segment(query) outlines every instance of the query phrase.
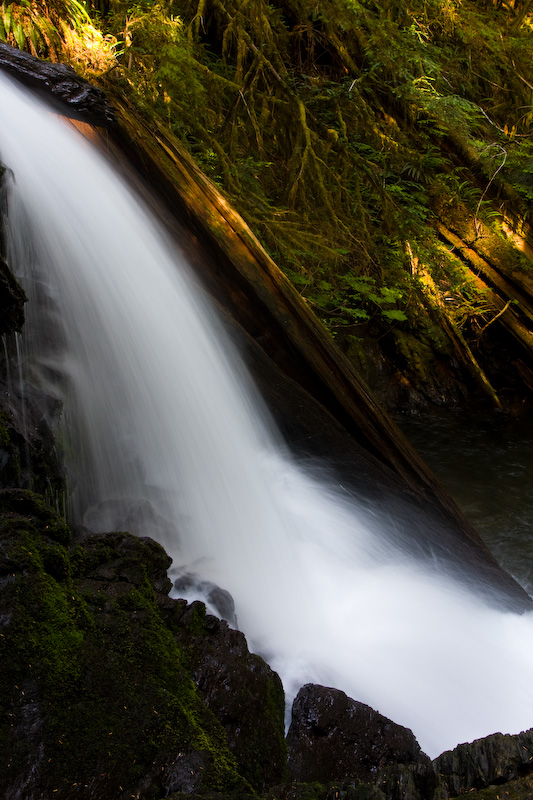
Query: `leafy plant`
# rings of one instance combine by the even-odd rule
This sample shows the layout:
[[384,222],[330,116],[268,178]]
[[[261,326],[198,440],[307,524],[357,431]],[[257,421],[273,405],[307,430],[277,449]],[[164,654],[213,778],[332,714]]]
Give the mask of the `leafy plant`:
[[33,2],[26,0],[8,3],[4,1],[0,6],[0,40],[22,49],[27,50],[34,55],[54,60],[67,60],[74,66],[80,65],[93,75],[108,70],[114,63],[114,41],[103,36],[93,23],[85,6],[77,0],[54,0],[48,3],[44,0]]

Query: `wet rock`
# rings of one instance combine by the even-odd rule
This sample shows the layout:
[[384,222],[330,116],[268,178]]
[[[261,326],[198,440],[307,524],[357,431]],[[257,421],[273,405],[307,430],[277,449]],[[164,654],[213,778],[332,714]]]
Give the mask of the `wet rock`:
[[174,590],[179,593],[182,592],[186,594],[195,593],[203,597],[221,619],[225,620],[234,627],[238,627],[238,622],[235,609],[235,604],[232,596],[228,591],[213,583],[202,579],[194,573],[186,572],[174,580]]
[[501,785],[533,773],[533,728],[516,735],[505,735],[498,733],[475,741],[469,744],[461,744],[452,751],[448,751],[440,755],[434,762],[444,792],[441,797],[452,797],[493,785]]
[[20,384],[18,377],[20,362],[18,358],[16,340],[13,334],[7,334],[4,340],[4,350],[8,356],[0,367],[0,487],[30,488],[34,491],[48,495],[50,501],[58,507],[64,503],[64,469],[61,459],[61,454],[51,430],[60,412],[60,405],[58,401],[42,389]]
[[317,781],[324,783],[336,780],[353,779],[364,782],[373,782],[380,770],[390,765],[401,764],[429,763],[429,759],[422,752],[412,732],[388,719],[364,704],[351,699],[343,691],[309,684],[300,690],[293,704],[291,725],[287,736],[289,773],[294,781]]
[[12,274],[4,261],[0,257],[0,336],[14,331],[20,332],[24,321],[24,305],[27,300],[25,293]]
[[259,656],[249,652],[245,637],[241,632],[231,629],[226,621],[205,613],[205,606],[197,601],[188,606],[179,620],[176,635],[187,651],[192,668],[194,681],[204,701],[225,729],[229,748],[235,756],[240,772],[256,790],[261,791],[268,787],[282,782],[286,776],[286,746],[284,736],[284,693],[280,678]]
[[39,93],[45,99],[56,103],[62,113],[96,125],[107,127],[114,123],[114,113],[103,92],[80,77],[72,68],[66,65],[44,61],[5,43],[0,42],[0,70],[6,72],[29,88]]

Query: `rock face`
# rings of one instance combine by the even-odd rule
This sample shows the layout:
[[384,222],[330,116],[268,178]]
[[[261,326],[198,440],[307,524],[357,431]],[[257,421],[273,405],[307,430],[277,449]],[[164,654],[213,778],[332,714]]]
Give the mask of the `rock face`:
[[241,632],[231,629],[225,621],[205,613],[205,605],[195,601],[185,612],[176,631],[178,640],[183,644],[189,657],[194,681],[203,700],[225,729],[229,748],[236,758],[240,772],[256,790],[263,791],[268,787],[282,782],[286,777],[287,750],[284,735],[284,693],[280,678],[261,658],[249,652],[245,638]]
[[452,751],[445,752],[434,761],[435,768],[440,777],[440,781],[448,793],[447,798],[486,788],[491,785],[502,785],[533,773],[533,728],[517,735],[505,735],[497,733],[469,744],[461,744]]
[[[224,628],[216,641],[217,620],[205,619],[205,610],[168,597],[167,556],[157,543],[122,533],[100,534],[72,543],[66,523],[35,493],[4,489],[0,493],[0,749],[0,796],[10,800],[39,800],[44,797],[97,799],[141,797],[150,800],[181,792],[247,793],[252,791],[244,772],[262,782],[281,778],[284,769],[283,698],[279,680],[258,657],[249,654],[242,635]],[[238,673],[230,679],[208,682],[209,704],[218,711],[228,708],[228,701],[217,702],[216,692],[228,693],[228,683],[237,688],[232,701],[247,705],[241,719],[234,719],[232,744],[236,753],[230,751],[229,736],[193,682],[215,670]],[[253,723],[255,730],[249,740],[258,751],[279,764],[275,768],[268,765],[240,739],[240,731],[247,736]],[[211,660],[192,669],[199,652],[213,650]],[[234,662],[224,663],[224,646],[229,658],[233,651]]]
[[0,256],[0,335],[13,331],[20,331],[24,321],[24,304],[27,300],[24,292],[13,276],[9,269]]
[[351,699],[343,691],[309,684],[301,688],[293,703],[292,720],[287,738],[290,774],[293,780],[309,782],[314,781],[324,782],[354,779],[365,782],[372,782],[380,769],[393,764],[412,764],[429,759],[424,756],[412,732],[408,729],[396,724],[364,704]]

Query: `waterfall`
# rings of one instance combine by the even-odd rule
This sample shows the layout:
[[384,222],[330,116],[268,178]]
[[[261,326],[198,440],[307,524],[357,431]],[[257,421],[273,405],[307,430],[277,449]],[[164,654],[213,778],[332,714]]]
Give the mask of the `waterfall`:
[[69,471],[72,519],[94,531],[125,529],[158,539],[174,560],[173,571],[187,570],[230,591],[235,601],[238,621],[251,646],[279,671],[290,697],[304,681],[338,687],[414,731],[423,749],[432,756],[459,743],[498,731],[513,733],[533,725],[533,617],[490,609],[446,575],[438,575],[395,547],[380,531],[380,509],[370,513],[338,485],[307,473],[288,453],[213,310],[175,247],[108,163],[78,133],[0,75],[0,100],[3,110],[0,157],[9,170],[7,233],[9,261],[29,296],[24,342],[27,377],[61,399],[64,408],[59,433]]

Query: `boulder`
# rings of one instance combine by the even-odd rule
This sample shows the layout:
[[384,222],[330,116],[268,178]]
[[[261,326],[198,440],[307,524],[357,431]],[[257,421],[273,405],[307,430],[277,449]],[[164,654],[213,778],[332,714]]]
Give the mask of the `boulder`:
[[177,638],[188,654],[195,684],[203,700],[225,729],[229,749],[235,755],[240,773],[257,792],[280,783],[286,778],[286,764],[287,754],[284,733],[284,693],[280,678],[261,657],[249,652],[245,637],[242,633],[229,627],[226,621],[206,613],[204,604],[197,601],[187,606],[174,629]]
[[289,772],[292,780],[306,782],[317,781],[321,783],[351,779],[363,782],[374,782],[379,771],[390,765],[403,764],[429,763],[428,757],[423,754],[412,732],[408,729],[396,724],[368,706],[350,698],[342,691],[308,683],[300,690],[293,703],[292,720],[287,737]]
[[172,792],[213,791],[230,793],[249,791],[249,785],[239,773],[224,730],[195,689],[186,653],[162,618],[171,605],[177,618],[184,613],[183,605],[165,595],[170,585],[165,574],[169,559],[157,543],[122,533],[103,534],[72,543],[66,523],[38,496],[26,491],[0,491],[0,752],[2,756],[0,796],[10,800],[40,800],[44,797],[87,800],[165,797]]

